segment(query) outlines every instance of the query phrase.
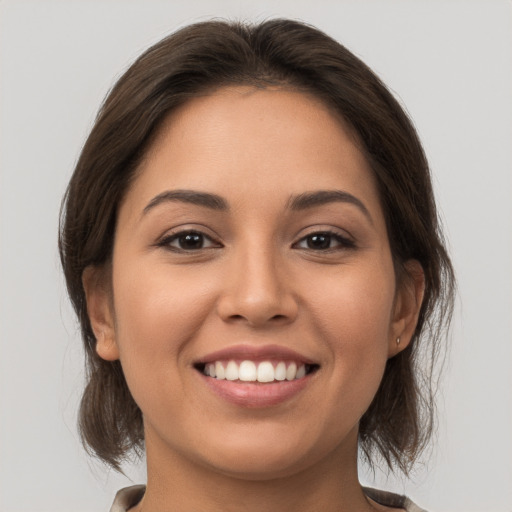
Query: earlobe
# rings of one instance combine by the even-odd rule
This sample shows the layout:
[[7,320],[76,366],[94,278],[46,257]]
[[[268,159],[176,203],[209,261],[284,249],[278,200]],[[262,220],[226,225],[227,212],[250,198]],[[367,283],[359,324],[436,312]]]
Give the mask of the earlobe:
[[110,286],[107,282],[106,270],[103,268],[88,266],[84,271],[82,275],[82,281],[86,297],[87,310],[92,329],[96,339],[96,351],[101,358],[110,361],[114,361],[119,359],[119,352],[115,336],[115,326],[113,310],[112,297]]
[[405,274],[400,281],[395,300],[393,317],[391,327],[389,341],[389,357],[393,357],[407,347],[411,341],[415,331],[424,296],[425,284],[425,276],[424,271],[420,263],[416,260],[409,260],[404,264]]

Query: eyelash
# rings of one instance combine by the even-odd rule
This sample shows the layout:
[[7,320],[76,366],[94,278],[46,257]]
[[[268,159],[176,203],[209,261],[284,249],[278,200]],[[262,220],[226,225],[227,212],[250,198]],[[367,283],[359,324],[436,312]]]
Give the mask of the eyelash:
[[[217,248],[221,248],[224,246],[219,242],[215,241],[213,238],[198,230],[183,230],[166,236],[157,243],[157,246],[165,248],[175,252],[188,253],[197,252],[201,250]],[[314,231],[303,237],[292,245],[292,248],[296,248],[316,252],[333,252],[341,250],[356,249],[356,244],[348,238],[343,236],[336,232],[328,230]],[[192,237],[195,236],[199,238],[200,246],[193,248],[186,248],[178,246],[173,246],[172,243],[177,242],[178,244],[185,241],[186,237]],[[309,243],[315,237],[322,237],[329,245],[328,247],[310,247]],[[334,240],[338,245],[334,247],[330,246]],[[309,245],[306,247],[299,247],[303,242]],[[207,243],[208,247],[204,247],[205,243]]]
[[[213,240],[213,238],[198,230],[184,230],[179,232],[166,236],[157,243],[157,246],[166,248],[172,251],[186,253],[196,252],[200,250],[216,248],[221,248],[222,244]],[[172,243],[176,241],[180,242],[181,238],[183,242],[185,238],[191,236],[197,236],[201,238],[201,246],[197,248],[186,248],[173,246]],[[211,245],[208,247],[203,247],[206,241]]]
[[352,240],[348,238],[343,236],[336,232],[328,230],[322,230],[313,232],[303,237],[297,242],[292,246],[297,248],[301,243],[306,242],[306,243],[314,237],[323,237],[327,238],[329,243],[333,241],[333,240],[337,242],[338,246],[336,247],[318,248],[308,247],[303,247],[303,249],[312,251],[317,252],[332,252],[341,250],[352,249],[356,249],[356,244]]

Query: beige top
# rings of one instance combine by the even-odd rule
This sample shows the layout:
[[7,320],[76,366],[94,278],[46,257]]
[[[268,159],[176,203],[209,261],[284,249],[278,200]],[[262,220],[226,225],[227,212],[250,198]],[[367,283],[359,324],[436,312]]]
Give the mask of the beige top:
[[[408,512],[427,512],[419,507],[406,497],[391,493],[369,488],[363,488],[367,496],[376,502],[382,505],[399,509],[403,509]],[[111,508],[109,512],[126,512],[140,501],[144,495],[145,489],[145,485],[137,485],[122,489],[118,492]]]

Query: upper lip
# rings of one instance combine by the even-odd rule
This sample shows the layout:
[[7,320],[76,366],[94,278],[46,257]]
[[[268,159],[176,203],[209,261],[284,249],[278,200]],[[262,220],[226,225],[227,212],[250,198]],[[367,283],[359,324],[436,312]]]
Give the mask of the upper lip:
[[275,360],[292,360],[299,363],[306,364],[319,364],[308,357],[306,357],[296,351],[283,346],[275,345],[265,345],[259,346],[242,344],[224,348],[210,353],[198,359],[195,364],[209,363],[221,360],[250,360],[254,361]]

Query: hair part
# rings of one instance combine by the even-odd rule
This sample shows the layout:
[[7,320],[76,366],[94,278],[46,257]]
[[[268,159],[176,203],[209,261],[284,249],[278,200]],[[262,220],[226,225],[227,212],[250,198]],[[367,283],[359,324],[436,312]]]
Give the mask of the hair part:
[[388,362],[381,385],[370,407],[360,421],[359,445],[370,463],[380,456],[391,469],[397,467],[407,473],[431,437],[434,423],[434,368],[440,352],[442,336],[447,330],[452,312],[455,286],[453,271],[443,240],[436,210],[427,160],[413,125],[399,104],[374,73],[347,49],[317,29],[296,21],[276,19],[253,25],[235,22],[209,21],[185,27],[151,47],[133,63],[113,87],[104,102],[82,151],[62,204],[59,249],[69,294],[80,323],[86,356],[87,382],[80,406],[79,425],[82,440],[88,451],[118,470],[131,451],[142,453],[144,446],[142,414],[129,392],[120,363],[102,360],[95,351],[96,342],[88,315],[82,275],[88,266],[102,267],[109,262],[112,255],[118,209],[146,153],[164,120],[177,108],[193,98],[226,86],[243,85],[262,87],[278,86],[306,92],[321,100],[349,126],[374,172],[385,217],[391,250],[398,276],[406,272],[404,263],[411,259],[419,261],[425,273],[425,293],[415,333],[409,346]]

